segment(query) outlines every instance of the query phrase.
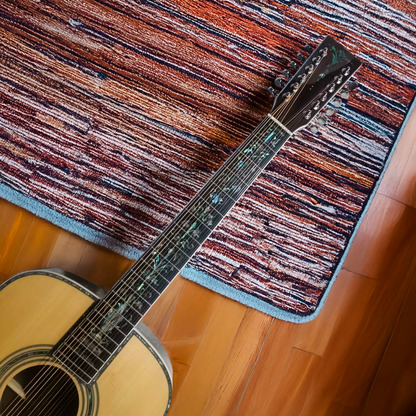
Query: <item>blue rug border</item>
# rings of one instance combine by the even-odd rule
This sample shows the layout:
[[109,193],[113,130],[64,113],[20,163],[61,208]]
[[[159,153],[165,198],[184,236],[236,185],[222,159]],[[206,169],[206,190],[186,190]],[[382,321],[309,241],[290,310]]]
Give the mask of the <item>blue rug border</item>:
[[[286,321],[296,323],[306,323],[316,318],[324,306],[331,288],[336,280],[362,221],[368,210],[387,169],[409,119],[416,105],[416,95],[413,96],[412,102],[381,173],[354,229],[349,241],[320,302],[317,308],[312,314],[303,316],[285,311],[253,296],[227,285],[205,273],[189,267],[183,268],[181,275],[187,279],[245,305],[254,308],[271,316]],[[31,212],[37,216],[47,220],[63,229],[78,235],[88,241],[103,246],[124,256],[131,259],[138,259],[143,252],[91,228],[52,209],[31,197],[26,196],[6,185],[0,183],[0,197]]]

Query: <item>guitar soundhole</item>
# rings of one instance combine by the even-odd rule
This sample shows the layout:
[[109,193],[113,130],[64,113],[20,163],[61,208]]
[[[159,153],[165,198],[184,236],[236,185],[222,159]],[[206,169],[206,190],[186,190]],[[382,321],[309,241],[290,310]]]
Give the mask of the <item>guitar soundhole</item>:
[[74,382],[65,372],[58,368],[53,366],[44,366],[39,365],[25,369],[13,377],[5,389],[0,402],[0,416],[76,416],[78,412],[79,402],[78,391]]

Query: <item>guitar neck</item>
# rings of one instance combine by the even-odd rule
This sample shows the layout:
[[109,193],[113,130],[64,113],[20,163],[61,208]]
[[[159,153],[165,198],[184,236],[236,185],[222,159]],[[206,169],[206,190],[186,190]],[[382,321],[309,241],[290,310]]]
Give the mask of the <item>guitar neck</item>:
[[113,288],[61,341],[51,353],[56,357],[60,357],[61,361],[84,381],[88,383],[95,379],[111,360],[130,335],[134,327],[156,301],[162,293],[244,193],[290,136],[290,132],[273,116],[268,115],[181,212],[125,274]]
[[[111,360],[132,332],[134,327],[155,302],[171,282],[258,176],[291,135],[295,131],[307,126],[331,100],[360,66],[361,62],[330,37],[326,37],[316,50],[303,63],[295,75],[276,97],[271,112],[260,124],[174,220],[160,235],[108,294],[91,309],[64,337],[55,347],[52,354],[86,383],[95,379]],[[320,116],[321,124],[326,120]]]
[[136,311],[131,310],[130,320],[134,323],[138,322],[209,236],[284,144],[290,136],[290,132],[281,125],[275,117],[268,115],[207,183],[195,196],[175,219],[159,236],[140,258],[114,287],[105,300],[111,307],[115,307],[113,300],[125,304],[129,302]]

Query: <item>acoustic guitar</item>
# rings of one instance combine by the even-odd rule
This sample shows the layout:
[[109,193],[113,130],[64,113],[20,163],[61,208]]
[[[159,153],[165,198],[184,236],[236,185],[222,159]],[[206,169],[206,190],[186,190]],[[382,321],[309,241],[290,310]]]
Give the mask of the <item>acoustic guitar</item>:
[[[305,49],[311,54],[307,59],[299,52],[300,68],[294,61],[290,65],[297,73],[292,77],[288,69],[283,72],[290,79],[286,84],[278,77],[274,83],[281,88],[280,93],[270,89],[275,98],[271,111],[242,144],[108,293],[81,278],[57,269],[40,269],[18,274],[0,286],[0,416],[7,416],[131,416],[161,416],[167,413],[171,402],[172,386],[172,368],[168,355],[156,338],[140,321],[149,309],[293,133],[315,122],[324,125],[328,117],[348,96],[351,85],[341,91],[341,98],[334,97],[360,66],[361,62],[330,37],[326,37],[314,52],[308,45]],[[316,131],[316,125],[311,125],[312,131]],[[326,115],[320,112],[326,107]]]

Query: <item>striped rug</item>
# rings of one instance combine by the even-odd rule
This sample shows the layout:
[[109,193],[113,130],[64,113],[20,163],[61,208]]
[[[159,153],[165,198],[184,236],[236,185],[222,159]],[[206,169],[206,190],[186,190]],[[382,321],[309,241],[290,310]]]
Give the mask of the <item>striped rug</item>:
[[136,258],[172,219],[263,118],[273,102],[266,89],[306,43],[316,47],[326,34],[335,38],[364,63],[356,76],[359,86],[350,99],[316,135],[306,130],[294,136],[195,256],[182,275],[271,315],[300,323],[314,318],[323,304],[354,232],[389,160],[416,88],[416,10],[414,0],[258,0],[254,1],[174,0],[161,1],[107,0],[1,0],[0,11],[0,195],[69,230],[130,257]]

